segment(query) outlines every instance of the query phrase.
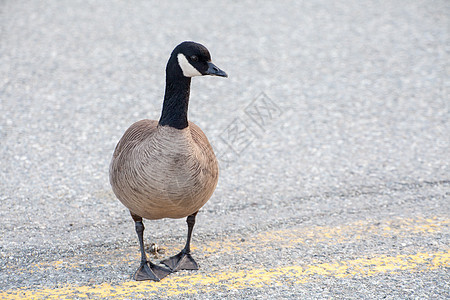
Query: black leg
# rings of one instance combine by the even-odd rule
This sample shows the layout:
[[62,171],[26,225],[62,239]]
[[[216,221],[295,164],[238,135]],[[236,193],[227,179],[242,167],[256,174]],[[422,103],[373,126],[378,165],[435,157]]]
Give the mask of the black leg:
[[190,244],[193,228],[195,224],[195,219],[198,212],[197,212],[187,217],[188,231],[186,244],[182,251],[178,254],[160,262],[171,268],[170,269],[174,272],[180,270],[198,270],[198,265],[192,257],[190,253]]
[[158,281],[169,274],[170,274],[170,270],[168,270],[162,267],[155,265],[149,261],[148,262],[147,256],[144,249],[143,234],[145,228],[142,221],[142,217],[141,217],[132,213],[130,214],[135,222],[135,226],[136,232],[138,236],[140,247],[141,257],[141,261],[140,266],[133,276],[134,279],[138,281],[145,280],[151,280]]
[[197,212],[193,214],[189,216],[188,216],[186,221],[188,225],[188,232],[186,244],[183,250],[184,250],[185,253],[189,254],[190,252],[190,244],[193,228],[195,224],[195,219],[198,212]]

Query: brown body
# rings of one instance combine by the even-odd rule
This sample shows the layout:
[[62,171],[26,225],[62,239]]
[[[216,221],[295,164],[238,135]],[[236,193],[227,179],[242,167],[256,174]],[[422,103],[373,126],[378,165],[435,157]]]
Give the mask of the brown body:
[[[209,75],[227,77],[226,73],[213,64],[209,52],[203,45],[187,40],[174,48],[166,66],[166,86],[160,120],[142,120],[135,123],[128,128],[116,146],[110,165],[110,182],[115,195],[131,212],[139,242],[141,257],[140,266],[133,276],[135,280],[159,280],[171,273],[180,270],[198,270],[198,265],[190,253],[190,244],[196,216],[199,210],[209,199],[214,191],[218,181],[218,164],[212,148],[207,138],[198,126],[188,121],[187,116],[190,92],[191,77]],[[159,266],[148,260],[144,246],[144,228],[143,219],[180,218],[186,217],[188,229],[185,247],[177,254],[161,261],[166,267]]]
[[212,148],[206,136],[198,126],[190,121],[188,127],[181,129],[159,125],[157,120],[142,120],[133,124],[124,134],[116,146],[110,166],[110,182],[117,198],[133,213],[147,219],[180,218],[188,216],[196,212],[208,201],[216,187],[218,179],[218,164]]

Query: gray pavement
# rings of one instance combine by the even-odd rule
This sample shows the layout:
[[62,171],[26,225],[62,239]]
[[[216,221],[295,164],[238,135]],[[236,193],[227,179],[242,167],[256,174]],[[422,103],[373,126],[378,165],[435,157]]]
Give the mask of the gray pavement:
[[[203,129],[213,144],[220,159],[221,171],[218,189],[199,215],[193,242],[199,249],[196,256],[202,268],[197,274],[208,276],[210,271],[219,272],[311,265],[328,262],[345,262],[384,256],[400,258],[426,252],[444,263],[422,268],[344,276],[313,275],[304,280],[270,282],[254,287],[220,286],[196,293],[174,293],[161,289],[160,297],[191,297],[209,299],[228,296],[233,299],[249,298],[448,299],[450,295],[448,266],[450,177],[449,25],[450,7],[449,1],[320,1],[285,2],[145,1],[1,1],[0,8],[0,290],[12,297],[21,289],[51,292],[67,285],[76,286],[122,285],[137,267],[138,251],[133,223],[126,210],[113,195],[108,182],[108,165],[116,142],[131,123],[144,118],[159,119],[164,89],[164,68],[172,48],[183,40],[194,40],[208,46],[214,62],[229,74],[229,78],[193,78],[189,118]],[[313,238],[314,242],[283,247],[269,243],[257,250],[244,243],[268,232],[295,232],[304,228],[325,228],[336,235],[336,244]],[[154,241],[171,251],[170,245],[182,245],[186,230],[184,220],[146,221],[146,241]],[[362,240],[356,237],[345,239],[334,228],[368,228],[394,222],[403,230],[394,235],[374,234]],[[229,241],[242,241],[249,252],[219,252],[209,257],[200,245],[216,242],[220,245]],[[432,224],[439,230],[420,230]],[[71,267],[56,267],[68,260]],[[190,272],[169,275],[189,277]],[[140,293],[127,298],[146,298]],[[119,259],[132,253],[130,261]]]

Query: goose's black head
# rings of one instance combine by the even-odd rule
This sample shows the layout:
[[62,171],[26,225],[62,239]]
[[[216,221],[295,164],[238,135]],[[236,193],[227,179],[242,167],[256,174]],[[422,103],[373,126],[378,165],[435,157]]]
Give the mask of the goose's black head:
[[162,112],[159,124],[163,126],[169,126],[178,129],[185,129],[188,125],[187,115],[190,90],[191,77],[207,75],[211,75],[227,77],[227,74],[216,66],[211,61],[211,57],[208,50],[203,45],[193,42],[183,42],[174,49],[167,64],[166,71],[166,87]]
[[207,48],[200,44],[191,41],[187,41],[178,45],[173,51],[166,67],[166,76],[169,78],[175,78],[184,77],[188,78],[196,76],[210,75],[228,77],[227,74],[212,63],[210,54]]

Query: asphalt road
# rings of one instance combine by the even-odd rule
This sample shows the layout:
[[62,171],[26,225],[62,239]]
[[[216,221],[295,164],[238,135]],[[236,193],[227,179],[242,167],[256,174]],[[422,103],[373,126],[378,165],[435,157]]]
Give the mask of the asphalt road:
[[[231,2],[201,1],[5,1],[0,6],[0,298],[157,298],[240,299],[244,298],[445,299],[450,297],[449,253],[450,167],[449,33],[450,5],[448,1],[247,1]],[[215,63],[229,74],[229,78],[193,78],[189,118],[204,130],[219,155],[221,173],[217,190],[199,214],[193,238],[193,255],[202,267],[199,271],[174,273],[159,282],[133,282],[130,277],[138,265],[139,253],[133,223],[128,213],[112,193],[108,181],[108,165],[115,144],[129,125],[142,118],[159,119],[164,89],[164,68],[172,48],[183,40],[194,40],[208,47]],[[186,233],[185,220],[146,221],[145,243],[156,243],[164,250],[155,261],[182,249]]]

